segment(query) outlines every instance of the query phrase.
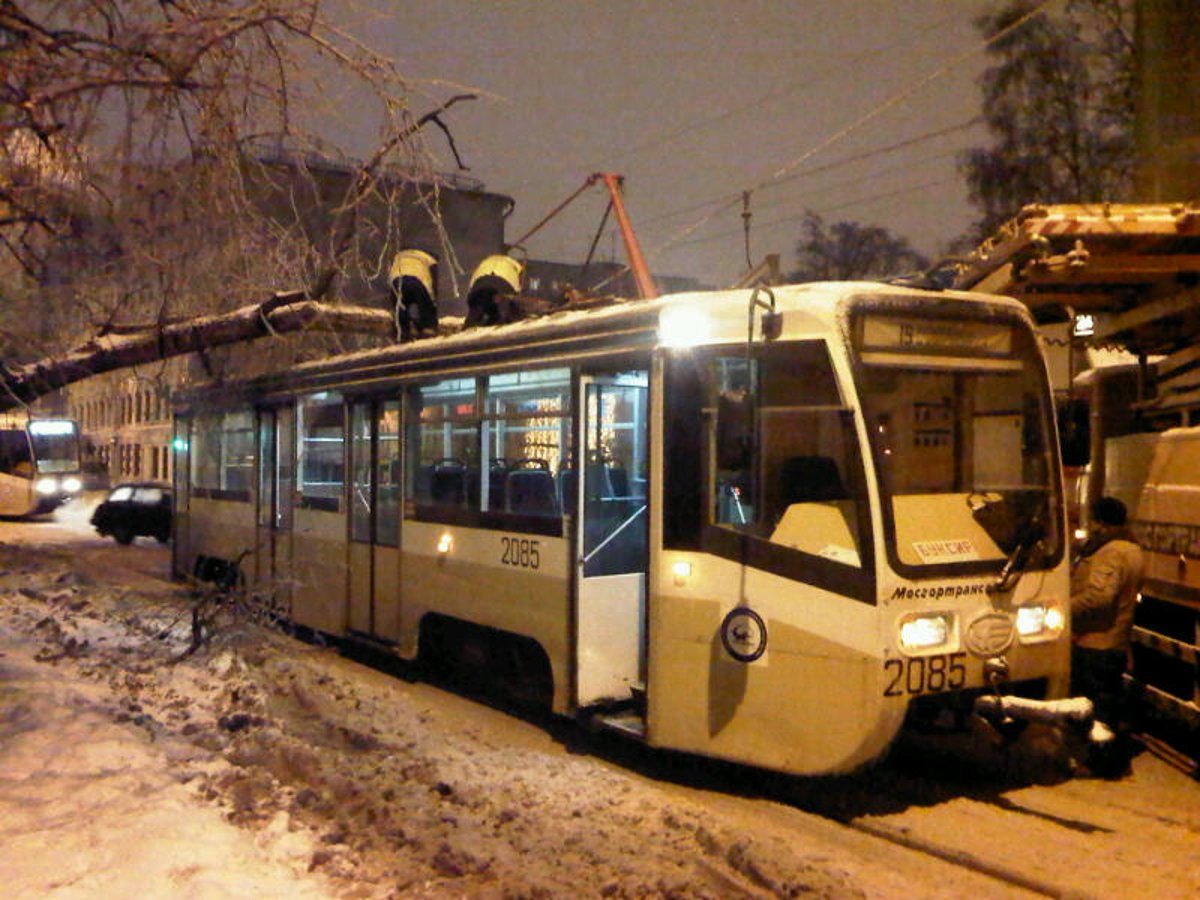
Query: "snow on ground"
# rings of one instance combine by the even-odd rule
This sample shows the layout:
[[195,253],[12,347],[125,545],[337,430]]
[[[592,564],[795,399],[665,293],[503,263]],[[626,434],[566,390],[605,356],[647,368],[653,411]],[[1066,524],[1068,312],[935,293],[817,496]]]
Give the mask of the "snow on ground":
[[169,550],[146,540],[126,549],[88,535],[85,518],[69,529],[0,524],[0,887],[6,898],[178,897],[513,898],[558,897],[1006,897],[1027,894],[843,827],[836,820],[853,818],[916,837],[963,845],[964,853],[1035,873],[1041,880],[1094,896],[1193,896],[1200,876],[1196,783],[1135,760],[1135,776],[1116,784],[1085,781],[956,783],[941,769],[928,778],[907,769],[868,775],[852,786],[781,778],[677,755],[642,752],[560,721],[524,717],[418,680],[396,662],[370,665],[246,620],[225,621],[209,642],[190,653],[192,590],[167,579]]
[[[884,896],[903,884],[882,866],[873,869],[828,846],[771,833],[757,837],[713,820],[702,805],[664,793],[589,755],[572,753],[547,728],[356,663],[333,652],[248,623],[227,625],[200,651],[187,655],[191,633],[190,594],[183,586],[103,570],[96,557],[64,547],[0,544],[0,863],[7,897],[183,896],[538,897]],[[509,723],[497,732],[478,724],[493,718]]]

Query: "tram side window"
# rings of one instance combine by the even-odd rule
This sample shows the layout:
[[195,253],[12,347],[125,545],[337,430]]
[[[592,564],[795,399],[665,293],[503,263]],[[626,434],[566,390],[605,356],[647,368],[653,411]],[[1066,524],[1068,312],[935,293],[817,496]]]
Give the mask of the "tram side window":
[[566,451],[570,441],[570,369],[558,368],[495,375],[487,378],[482,436],[488,476],[481,478],[480,509],[513,515],[557,519],[561,517],[560,487],[571,468]]
[[255,436],[253,415],[249,410],[225,414],[223,419],[222,438],[224,447],[222,477],[224,489],[236,492],[248,498],[252,487],[255,458]]
[[345,478],[345,442],[344,425],[345,413],[341,395],[334,392],[322,392],[302,398],[298,408],[299,454],[298,490],[300,507],[336,512],[340,510]]
[[407,492],[417,519],[553,534],[561,533],[562,507],[560,498],[563,480],[570,478],[570,370],[563,368],[500,374],[483,379],[449,379],[409,390]]
[[377,543],[397,547],[399,538],[401,475],[400,406],[399,401],[387,401],[378,407],[376,419],[377,445],[375,464],[377,472],[375,538]]
[[418,518],[444,521],[455,512],[468,509],[471,495],[477,496],[477,477],[479,458],[479,419],[477,414],[476,379],[449,379],[411,389],[408,394],[408,477],[407,496],[419,510]]
[[709,405],[715,416],[712,438],[713,475],[710,484],[710,521],[719,527],[752,535],[773,545],[860,567],[866,506],[861,488],[861,465],[849,414],[843,405],[827,351],[822,342],[802,342],[758,348],[755,357],[717,357],[712,360]]
[[191,486],[196,496],[227,500],[248,501],[250,497],[254,459],[254,443],[253,414],[247,410],[234,412],[202,414],[193,419],[191,425]]

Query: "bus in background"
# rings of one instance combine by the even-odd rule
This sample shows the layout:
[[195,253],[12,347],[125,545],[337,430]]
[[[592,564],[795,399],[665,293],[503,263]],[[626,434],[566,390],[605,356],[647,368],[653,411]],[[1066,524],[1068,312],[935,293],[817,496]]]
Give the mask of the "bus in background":
[[78,425],[73,420],[54,418],[37,419],[21,413],[0,416],[0,516],[21,517],[48,513],[79,494],[82,488]]

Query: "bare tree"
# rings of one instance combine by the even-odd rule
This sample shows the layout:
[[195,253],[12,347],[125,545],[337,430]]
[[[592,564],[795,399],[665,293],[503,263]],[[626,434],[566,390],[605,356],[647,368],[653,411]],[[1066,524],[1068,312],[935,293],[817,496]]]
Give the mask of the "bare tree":
[[[1125,198],[1132,186],[1133,159],[1134,75],[1134,0],[1070,0],[1062,8],[1039,14],[989,47],[993,63],[980,78],[985,119],[991,140],[987,146],[970,149],[958,161],[973,200],[981,214],[972,244],[989,235],[1026,204],[1115,201]],[[976,27],[987,37],[1003,31],[1035,9],[1034,0],[1009,0],[976,20]]]
[[889,276],[908,274],[928,268],[928,260],[912,248],[906,239],[894,235],[885,228],[844,221],[827,226],[821,216],[809,210],[805,216],[803,236],[797,245],[798,268],[789,276],[795,282],[830,280],[876,279]]
[[[165,325],[195,314],[234,310],[276,292],[299,288],[311,299],[336,299],[340,275],[378,273],[386,241],[360,242],[357,210],[367,203],[387,211],[391,193],[407,180],[433,184],[434,158],[420,131],[431,123],[451,137],[439,115],[464,96],[455,96],[420,117],[410,110],[410,88],[393,61],[374,53],[333,26],[323,15],[322,0],[60,0],[49,4],[0,0],[0,275],[0,361],[44,356],[118,327]],[[355,93],[379,121],[377,150],[355,171],[335,209],[335,226],[318,235],[304,230],[305,209],[295,208],[290,218],[263,203],[264,191],[281,190],[280,179],[312,178],[311,169],[294,165],[281,176],[278,149],[301,163],[311,154],[340,159],[344,152],[320,133],[321,88],[334,82]]]

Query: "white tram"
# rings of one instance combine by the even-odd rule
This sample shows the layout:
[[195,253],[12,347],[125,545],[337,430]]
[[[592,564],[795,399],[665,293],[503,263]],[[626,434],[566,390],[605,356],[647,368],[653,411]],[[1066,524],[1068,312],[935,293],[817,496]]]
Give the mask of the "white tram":
[[978,695],[996,691],[1041,701],[1063,697],[1068,685],[1068,575],[1060,468],[1045,364],[1025,308],[1008,299],[857,283],[686,294],[570,311],[306,363],[284,373],[192,391],[178,406],[175,568],[181,574],[235,577],[280,603],[294,622],[321,632],[375,641],[405,658],[476,668],[484,678],[545,699],[557,713],[589,716],[657,746],[806,774],[849,771],[882,755],[907,719],[961,723]]
[[77,422],[69,419],[31,418],[24,412],[0,413],[0,516],[25,517],[47,513],[79,495],[83,487]]

